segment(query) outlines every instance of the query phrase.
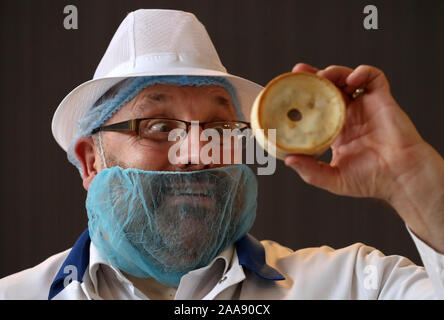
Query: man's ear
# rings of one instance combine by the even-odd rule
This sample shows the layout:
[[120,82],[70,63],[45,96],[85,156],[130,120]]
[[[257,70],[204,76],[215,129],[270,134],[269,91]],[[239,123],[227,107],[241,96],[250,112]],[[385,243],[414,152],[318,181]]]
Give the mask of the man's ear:
[[80,163],[82,168],[82,172],[83,184],[85,190],[88,190],[89,185],[92,180],[98,172],[100,168],[100,161],[96,155],[96,151],[94,142],[91,137],[83,137],[77,140],[74,150],[76,157]]

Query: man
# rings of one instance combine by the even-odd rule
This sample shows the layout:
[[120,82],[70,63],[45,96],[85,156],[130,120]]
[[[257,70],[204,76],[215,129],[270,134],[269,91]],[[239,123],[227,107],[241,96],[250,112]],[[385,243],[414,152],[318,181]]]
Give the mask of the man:
[[[260,243],[247,233],[254,221],[256,206],[256,180],[250,169],[243,164],[229,165],[193,161],[207,144],[199,139],[200,133],[209,129],[213,133],[226,128],[246,128],[252,102],[262,87],[227,73],[221,64],[204,28],[192,14],[168,10],[139,10],[129,14],[119,27],[97,69],[94,79],[79,86],[62,101],[53,119],[53,134],[81,174],[84,188],[88,191],[86,205],[89,221],[88,229],[71,249],[53,256],[39,265],[0,280],[0,297],[4,299],[325,299],[444,299],[444,159],[420,137],[412,123],[391,96],[388,82],[381,70],[363,65],[353,69],[341,66],[330,66],[322,71],[300,62],[292,70],[315,73],[330,80],[343,92],[347,102],[347,118],[345,128],[332,146],[333,157],[330,164],[321,163],[310,157],[293,155],[284,159],[306,182],[336,194],[383,199],[392,205],[405,222],[425,264],[425,269],[414,265],[408,259],[397,256],[386,256],[374,249],[359,243],[339,250],[323,247],[293,251],[270,241]],[[171,161],[169,151],[175,142],[167,138],[174,129],[185,132],[182,143],[189,148]],[[350,97],[360,87],[366,92],[356,99]],[[193,128],[199,135],[192,135]]]

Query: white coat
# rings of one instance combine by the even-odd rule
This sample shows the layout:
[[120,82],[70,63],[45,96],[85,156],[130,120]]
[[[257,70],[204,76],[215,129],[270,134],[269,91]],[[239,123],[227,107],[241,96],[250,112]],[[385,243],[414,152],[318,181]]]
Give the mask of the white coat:
[[[294,251],[271,241],[258,241],[248,234],[217,257],[206,267],[192,271],[182,277],[180,284],[172,297],[176,299],[444,299],[444,255],[437,252],[420,240],[409,230],[426,268],[414,265],[410,260],[400,256],[385,256],[379,251],[360,242],[338,250],[325,246]],[[51,257],[34,267],[9,276],[0,280],[0,299],[148,299],[118,270],[109,265],[98,252],[90,240],[88,231],[85,231],[72,248]]]

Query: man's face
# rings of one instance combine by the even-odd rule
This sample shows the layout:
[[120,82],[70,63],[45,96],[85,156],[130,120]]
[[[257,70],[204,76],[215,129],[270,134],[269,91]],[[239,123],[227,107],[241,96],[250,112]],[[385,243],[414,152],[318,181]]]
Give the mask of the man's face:
[[[133,214],[129,224],[124,227],[129,234],[145,235],[143,239],[134,244],[141,252],[145,252],[144,246],[148,246],[147,252],[155,248],[156,258],[164,264],[178,268],[191,265],[204,253],[208,254],[222,235],[218,230],[223,226],[229,234],[234,233],[239,219],[238,215],[244,199],[236,193],[237,187],[236,175],[222,172],[209,173],[202,172],[189,176],[171,175],[167,177],[154,175],[143,187],[143,202],[147,204],[148,210],[130,211],[128,207],[134,208],[141,207],[140,203],[128,204],[129,197],[125,197],[126,188],[122,192],[122,196],[113,198],[123,216]],[[177,86],[158,84],[144,89],[110,118],[105,125],[138,118],[168,118],[189,121],[208,122],[237,120],[236,111],[226,90],[217,86],[196,87],[188,86]],[[141,141],[136,133],[107,131],[102,133],[102,144],[107,167],[135,168],[147,171],[193,171],[224,165],[184,164],[171,164],[168,158],[170,143]],[[188,139],[200,139],[189,134],[184,142],[195,148],[188,148],[188,154],[181,154],[180,157],[191,157],[193,153],[199,153],[202,142],[190,143]],[[106,188],[119,188],[119,183],[114,183]],[[100,159],[99,148],[96,146],[96,157]],[[104,170],[103,166],[96,171]]]
[[[189,121],[209,122],[216,121],[237,120],[235,109],[231,101],[229,93],[223,87],[213,86],[196,87],[190,86],[177,86],[162,84],[157,84],[146,88],[114,114],[105,124],[106,125],[137,118],[168,118]],[[198,170],[222,165],[208,165],[198,164],[188,165],[182,164],[172,165],[168,159],[168,149],[171,144],[165,143],[141,143],[140,139],[137,134],[132,133],[107,131],[102,133],[102,141],[107,167],[118,166],[125,168],[135,168],[150,171]],[[189,143],[188,154],[181,154],[180,157],[190,158],[195,153],[199,154],[202,142],[195,141],[191,144],[189,140],[184,142]],[[199,138],[188,135],[187,140]],[[98,171],[103,170],[103,166],[98,168]],[[96,156],[99,156],[97,147]],[[179,161],[183,163],[187,161]]]

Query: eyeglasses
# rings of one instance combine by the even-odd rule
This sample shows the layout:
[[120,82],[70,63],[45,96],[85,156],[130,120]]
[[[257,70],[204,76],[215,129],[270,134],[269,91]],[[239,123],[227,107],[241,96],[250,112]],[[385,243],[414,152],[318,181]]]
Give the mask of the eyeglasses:
[[[171,132],[176,129],[180,129],[180,134],[187,134],[192,123],[187,121],[167,118],[142,118],[138,119],[133,119],[96,128],[90,133],[94,134],[100,131],[122,131],[135,132],[143,140],[154,142],[163,142],[168,141],[168,137]],[[214,129],[222,138],[223,136],[224,130],[238,130],[239,133],[250,127],[249,122],[240,121],[217,121],[213,122],[198,122],[199,126],[204,130],[209,129]]]

